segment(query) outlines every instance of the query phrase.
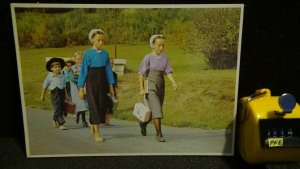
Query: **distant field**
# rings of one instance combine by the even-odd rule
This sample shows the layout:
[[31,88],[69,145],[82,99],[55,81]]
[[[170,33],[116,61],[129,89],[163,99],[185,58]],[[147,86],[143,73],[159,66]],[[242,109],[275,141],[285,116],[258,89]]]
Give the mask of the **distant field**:
[[[188,127],[208,129],[217,129],[230,127],[234,118],[234,111],[236,70],[207,70],[206,66],[201,58],[188,54],[182,52],[181,46],[173,44],[167,44],[165,52],[169,57],[172,66],[174,70],[174,77],[179,85],[179,89],[174,92],[167,78],[166,79],[166,95],[164,105],[164,115],[163,124],[180,127]],[[31,107],[43,109],[51,109],[51,103],[48,95],[45,102],[41,102],[40,98],[42,83],[47,74],[45,67],[45,57],[51,56],[62,57],[71,57],[75,51],[85,51],[90,46],[77,46],[66,48],[20,49],[22,74],[25,102],[26,107]],[[127,59],[126,72],[124,76],[119,76],[119,101],[118,110],[113,114],[114,118],[132,120],[136,120],[132,114],[134,104],[138,99],[139,88],[137,71],[140,63],[145,54],[151,51],[149,45],[117,45],[117,58]],[[114,56],[114,45],[108,45],[104,48],[109,52],[112,57]]]

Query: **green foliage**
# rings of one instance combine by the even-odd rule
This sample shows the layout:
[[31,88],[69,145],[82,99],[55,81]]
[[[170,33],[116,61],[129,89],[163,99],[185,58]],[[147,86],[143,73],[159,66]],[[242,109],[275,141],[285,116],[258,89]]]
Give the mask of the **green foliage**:
[[189,49],[190,52],[197,53],[201,52],[206,54],[204,59],[211,69],[221,69],[236,68],[237,63],[238,41],[239,35],[240,13],[240,9],[236,8],[221,8],[219,9],[211,9],[193,10],[191,13],[191,21],[193,22],[193,26],[191,32],[192,35],[188,41]]
[[207,64],[207,68],[214,69],[228,69],[236,68],[237,62],[238,40],[239,35],[240,13],[240,8],[140,8],[142,9],[132,8],[117,9],[111,8],[87,9],[79,9],[57,10],[44,8],[46,9],[33,9],[29,11],[20,11],[16,14],[17,20],[19,43],[21,47],[32,47],[36,48],[76,46],[77,45],[87,45],[90,43],[87,37],[88,32],[93,28],[100,28],[104,30],[108,38],[108,44],[143,44],[148,43],[149,37],[153,34],[164,34],[169,42],[177,44],[185,44],[185,53],[190,53],[199,57]]
[[32,14],[31,12],[29,13],[26,12],[21,15],[16,15],[17,24],[17,28],[18,34],[19,45],[23,47],[32,47],[32,46],[35,42],[31,41],[33,40],[32,34],[34,34],[36,30],[36,27],[38,27],[38,25],[42,23],[43,17],[44,15],[41,14],[37,15],[33,12]]
[[[67,10],[62,13],[53,13],[53,10],[32,10],[28,12],[21,11],[17,12],[17,20],[19,36],[19,43],[21,47],[60,47],[78,45],[87,45],[89,42],[86,36],[91,28],[100,28],[104,30],[108,36],[109,44],[117,43],[128,43],[132,44],[148,42],[149,37],[153,34],[163,33],[172,41],[183,42],[183,33],[188,25],[185,24],[188,14],[186,10],[180,9],[154,9],[150,8],[134,9],[112,9],[101,8],[92,10],[84,9],[79,9]],[[44,42],[46,38],[48,42]]]

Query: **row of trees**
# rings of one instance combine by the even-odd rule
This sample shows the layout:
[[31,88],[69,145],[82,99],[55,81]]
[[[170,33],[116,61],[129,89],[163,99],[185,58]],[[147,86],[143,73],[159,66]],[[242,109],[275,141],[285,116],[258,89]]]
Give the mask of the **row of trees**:
[[235,68],[238,45],[238,41],[240,22],[240,8],[209,8],[205,9],[199,8],[194,8],[190,9],[186,8],[143,8],[139,9],[135,8],[119,8],[115,9],[111,8],[89,9],[60,9],[56,12],[52,9],[39,8],[39,9],[22,10],[16,11],[16,16],[19,44],[22,47],[40,48],[49,47],[62,47],[76,45],[84,45],[89,44],[87,34],[91,28],[100,28],[104,30],[108,37],[108,43],[115,43],[119,44],[128,43],[134,44],[139,43],[148,43],[149,37],[153,34],[164,34],[169,41],[185,45],[185,51],[201,56],[200,53],[205,53],[205,60],[210,68],[215,69]]

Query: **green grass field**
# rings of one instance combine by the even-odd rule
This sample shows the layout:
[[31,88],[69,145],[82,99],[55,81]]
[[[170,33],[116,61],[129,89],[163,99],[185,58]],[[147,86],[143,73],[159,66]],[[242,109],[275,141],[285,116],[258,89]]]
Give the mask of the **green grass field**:
[[[179,86],[178,90],[173,91],[170,83],[166,77],[166,95],[164,105],[164,115],[163,124],[179,127],[188,127],[208,129],[217,129],[230,127],[234,118],[235,91],[236,79],[236,70],[208,70],[201,57],[184,53],[181,46],[173,44],[167,44],[165,51],[169,57],[172,66],[174,70],[174,77]],[[85,51],[90,46],[76,46],[67,48],[20,49],[20,56],[25,102],[25,106],[43,109],[52,109],[49,94],[44,102],[40,102],[40,97],[43,81],[47,74],[45,67],[45,58],[49,56],[62,57],[71,57],[75,51]],[[118,58],[126,59],[126,72],[124,76],[119,76],[119,103],[117,111],[113,115],[114,118],[130,120],[136,120],[132,114],[133,106],[137,102],[139,90],[138,75],[138,68],[141,61],[145,54],[151,51],[149,45],[131,45],[118,45],[117,50]],[[114,45],[108,45],[104,48],[114,57]]]

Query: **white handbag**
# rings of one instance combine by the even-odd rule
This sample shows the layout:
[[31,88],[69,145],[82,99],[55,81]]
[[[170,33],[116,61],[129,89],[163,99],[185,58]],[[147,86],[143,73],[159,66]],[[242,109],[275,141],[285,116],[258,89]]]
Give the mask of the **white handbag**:
[[138,101],[134,106],[133,115],[142,122],[150,121],[149,120],[151,115],[151,111],[148,106],[146,99],[144,97],[144,103],[142,103]]

